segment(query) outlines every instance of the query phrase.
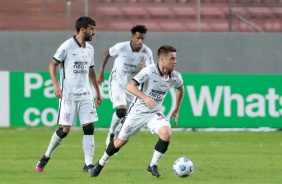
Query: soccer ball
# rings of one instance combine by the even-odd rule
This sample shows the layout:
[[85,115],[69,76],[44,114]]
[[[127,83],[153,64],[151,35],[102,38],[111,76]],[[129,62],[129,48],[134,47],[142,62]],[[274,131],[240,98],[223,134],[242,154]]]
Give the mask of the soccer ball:
[[192,162],[189,158],[184,157],[180,157],[182,158],[178,158],[174,163],[173,166],[173,170],[176,175],[182,178],[188,177],[188,176],[192,175],[192,174],[194,170],[194,166]]

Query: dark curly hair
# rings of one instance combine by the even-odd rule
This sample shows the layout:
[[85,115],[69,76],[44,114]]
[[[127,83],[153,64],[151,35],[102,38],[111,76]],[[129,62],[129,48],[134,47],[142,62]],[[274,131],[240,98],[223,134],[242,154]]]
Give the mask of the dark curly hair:
[[138,32],[142,34],[146,34],[147,30],[147,28],[143,25],[137,25],[131,29],[132,35],[133,35],[137,32]]

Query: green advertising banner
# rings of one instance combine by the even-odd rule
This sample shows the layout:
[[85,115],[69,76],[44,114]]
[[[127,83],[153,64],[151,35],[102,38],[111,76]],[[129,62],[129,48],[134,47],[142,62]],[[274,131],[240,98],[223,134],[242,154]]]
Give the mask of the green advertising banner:
[[[282,75],[248,75],[244,74],[240,75],[228,74],[182,74],[184,82],[185,92],[179,116],[179,122],[177,127],[188,128],[254,128],[261,127],[282,128],[281,118],[282,112],[282,88],[281,84],[282,79]],[[54,97],[53,85],[48,72],[39,72],[35,73],[23,72],[9,72],[9,77],[6,77],[9,82],[9,87],[10,103],[6,105],[9,109],[10,115],[6,121],[2,119],[0,122],[0,127],[2,122],[10,122],[9,126],[29,126],[33,127],[48,126],[55,126],[57,118],[58,99]],[[102,105],[97,108],[99,119],[95,124],[96,127],[109,127],[112,115],[114,111],[109,96],[109,84],[108,73],[105,77],[105,83],[100,88],[103,100]],[[170,115],[175,104],[175,89],[171,89],[166,98],[163,107],[165,115]],[[7,98],[3,94],[1,98]],[[6,83],[2,81],[1,77],[0,83]]]

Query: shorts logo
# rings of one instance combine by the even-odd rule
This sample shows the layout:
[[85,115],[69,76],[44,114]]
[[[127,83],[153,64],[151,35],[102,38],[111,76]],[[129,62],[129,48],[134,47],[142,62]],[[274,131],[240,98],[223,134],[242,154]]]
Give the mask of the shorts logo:
[[115,99],[116,101],[120,101],[120,97],[118,96],[116,96]]
[[128,125],[126,125],[125,128],[125,133],[128,134],[132,132],[132,127]]
[[90,112],[90,114],[95,116],[96,118],[97,116],[96,110],[95,112],[94,110]]
[[64,121],[68,122],[70,119],[70,113],[64,113],[64,119],[63,117]]

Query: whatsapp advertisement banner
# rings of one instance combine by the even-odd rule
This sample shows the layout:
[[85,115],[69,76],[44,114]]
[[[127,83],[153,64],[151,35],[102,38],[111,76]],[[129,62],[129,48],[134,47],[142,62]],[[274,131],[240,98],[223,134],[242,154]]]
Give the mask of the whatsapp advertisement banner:
[[[179,115],[179,122],[177,127],[188,128],[192,127],[197,128],[206,128],[210,127],[223,128],[250,128],[263,127],[282,128],[281,118],[282,112],[282,86],[281,88],[282,75],[266,75],[202,74],[182,74],[185,90],[184,97]],[[3,88],[1,93],[0,126],[8,126],[17,127],[28,126],[32,127],[55,126],[57,118],[58,100],[54,97],[53,85],[48,72],[28,73],[30,72],[0,72],[0,83]],[[109,85],[108,76],[108,72],[105,76],[105,83],[100,88],[103,101],[101,106],[97,108],[99,119],[95,124],[96,127],[109,127],[112,115],[114,111],[109,96]],[[176,101],[175,96],[175,89],[171,89],[167,95],[163,105],[164,114],[169,115],[172,111]],[[175,120],[171,120],[172,125]]]

